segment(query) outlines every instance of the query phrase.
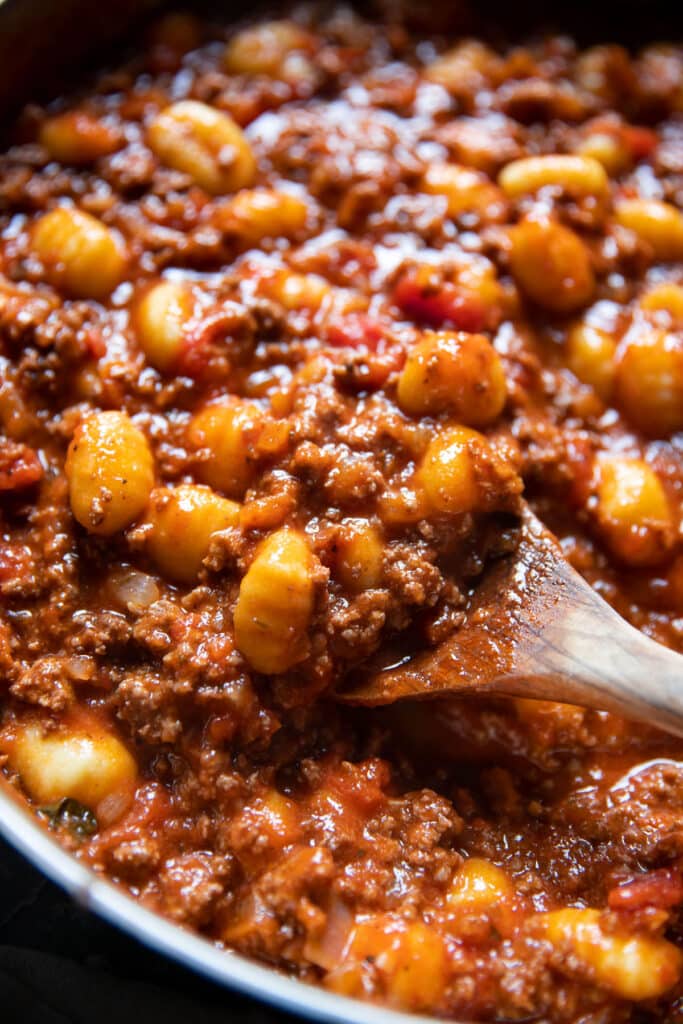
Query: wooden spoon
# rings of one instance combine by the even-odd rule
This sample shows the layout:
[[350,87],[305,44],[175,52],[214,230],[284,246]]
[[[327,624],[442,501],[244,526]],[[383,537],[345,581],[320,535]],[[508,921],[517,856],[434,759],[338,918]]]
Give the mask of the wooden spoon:
[[634,629],[599,596],[566,561],[555,538],[525,505],[515,551],[493,563],[477,586],[470,603],[464,625],[436,647],[388,664],[374,664],[363,676],[356,678],[337,696],[346,703],[371,706],[391,703],[403,698],[428,698],[480,693],[545,699],[612,711],[683,736],[683,656],[671,651]]

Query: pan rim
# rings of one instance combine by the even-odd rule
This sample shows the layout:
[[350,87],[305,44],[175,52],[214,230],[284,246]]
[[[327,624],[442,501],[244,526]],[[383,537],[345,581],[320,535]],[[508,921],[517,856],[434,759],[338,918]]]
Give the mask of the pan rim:
[[333,1024],[416,1024],[436,1021],[434,1017],[400,1012],[375,1004],[328,992],[317,986],[290,977],[228,949],[221,949],[209,940],[188,930],[139,904],[134,897],[81,863],[58,843],[34,817],[3,779],[0,783],[0,835],[21,854],[84,909],[89,910],[154,951],[172,959],[207,979],[285,1011],[302,1014],[308,1019]]

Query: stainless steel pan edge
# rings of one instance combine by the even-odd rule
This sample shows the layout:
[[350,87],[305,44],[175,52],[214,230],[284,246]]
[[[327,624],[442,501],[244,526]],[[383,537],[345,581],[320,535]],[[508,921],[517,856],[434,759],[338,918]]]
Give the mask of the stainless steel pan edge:
[[259,965],[238,954],[221,949],[140,905],[131,897],[86,867],[63,849],[12,793],[8,783],[0,782],[0,834],[14,847],[82,906],[95,913],[155,951],[168,956],[209,979],[267,1002],[279,1008],[314,1020],[340,1024],[417,1024],[435,1019],[401,1013],[328,992]]

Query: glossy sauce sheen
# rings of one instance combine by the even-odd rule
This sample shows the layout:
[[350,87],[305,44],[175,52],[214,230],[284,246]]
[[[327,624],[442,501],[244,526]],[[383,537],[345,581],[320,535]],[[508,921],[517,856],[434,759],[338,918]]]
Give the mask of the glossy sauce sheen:
[[329,989],[395,1007],[459,1019],[607,1022],[681,1020],[683,865],[683,746],[607,714],[528,700],[463,700],[368,710],[338,707],[333,693],[369,656],[435,644],[460,625],[467,597],[490,556],[505,550],[521,493],[560,538],[567,558],[620,613],[659,642],[683,651],[683,215],[683,51],[661,44],[632,57],[615,45],[580,51],[565,37],[497,47],[463,38],[419,39],[399,23],[371,24],[340,10],[317,22],[306,15],[234,29],[170,15],[152,28],[140,55],[74,97],[22,113],[0,173],[0,758],[7,780],[74,854],[171,919],[223,944]]

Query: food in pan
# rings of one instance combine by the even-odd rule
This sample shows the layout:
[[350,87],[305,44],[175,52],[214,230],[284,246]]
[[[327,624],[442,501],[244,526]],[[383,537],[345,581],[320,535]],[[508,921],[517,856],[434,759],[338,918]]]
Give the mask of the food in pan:
[[460,1020],[678,1021],[682,1009],[683,744],[605,713],[522,699],[470,699],[367,710],[341,704],[343,685],[379,653],[425,649],[453,633],[485,564],[509,548],[522,494],[560,539],[567,558],[623,616],[660,642],[683,651],[683,49],[654,44],[631,56],[617,44],[578,49],[566,36],[500,42],[413,33],[399,20],[373,24],[343,8],[315,18],[309,11],[227,28],[180,14],[164,16],[132,60],[66,98],[22,111],[0,169],[0,755],[7,780],[73,855],[176,923],[327,990]]

